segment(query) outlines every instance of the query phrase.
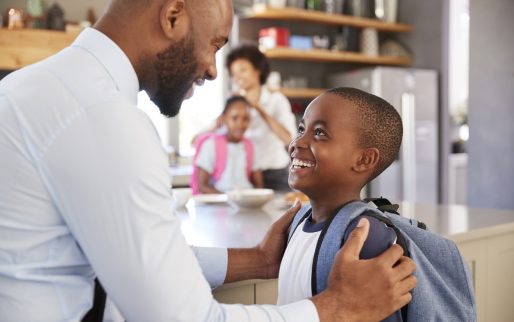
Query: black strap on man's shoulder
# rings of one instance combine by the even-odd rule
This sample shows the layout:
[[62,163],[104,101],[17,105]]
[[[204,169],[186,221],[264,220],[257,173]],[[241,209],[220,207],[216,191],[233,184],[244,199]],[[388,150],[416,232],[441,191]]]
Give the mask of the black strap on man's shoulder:
[[105,308],[106,298],[106,293],[99,281],[95,279],[94,299],[92,308],[87,313],[82,320],[82,322],[102,322]]

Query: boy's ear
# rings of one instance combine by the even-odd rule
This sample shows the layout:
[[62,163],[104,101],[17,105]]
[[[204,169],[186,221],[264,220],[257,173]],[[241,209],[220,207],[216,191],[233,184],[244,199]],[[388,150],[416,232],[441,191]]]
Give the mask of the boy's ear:
[[374,170],[378,163],[380,155],[378,148],[366,148],[361,150],[356,162],[353,167],[353,170],[359,173],[366,172],[372,170]]
[[169,39],[181,39],[187,35],[189,29],[189,25],[191,22],[187,13],[186,4],[184,0],[168,0],[162,7],[160,13],[160,22],[161,28],[165,37]]

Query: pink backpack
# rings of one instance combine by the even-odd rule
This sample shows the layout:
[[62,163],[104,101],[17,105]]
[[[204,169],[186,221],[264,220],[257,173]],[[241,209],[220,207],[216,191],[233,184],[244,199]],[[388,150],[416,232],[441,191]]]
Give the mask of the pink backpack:
[[[208,133],[200,136],[195,140],[195,154],[193,160],[193,171],[191,177],[190,184],[193,194],[195,195],[199,194],[198,175],[198,170],[196,166],[196,162],[199,152],[206,140],[212,137],[214,138],[215,148],[215,162],[212,177],[215,182],[219,180],[225,169],[227,157],[227,140],[225,135]],[[243,141],[247,158],[246,169],[248,178],[250,178],[253,161],[253,148],[252,143],[248,138],[243,138]]]

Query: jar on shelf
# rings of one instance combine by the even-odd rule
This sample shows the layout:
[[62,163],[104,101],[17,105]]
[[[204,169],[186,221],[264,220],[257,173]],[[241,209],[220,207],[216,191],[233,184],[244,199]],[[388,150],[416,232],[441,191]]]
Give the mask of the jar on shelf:
[[306,0],[306,8],[309,10],[320,10],[321,6],[320,0]]

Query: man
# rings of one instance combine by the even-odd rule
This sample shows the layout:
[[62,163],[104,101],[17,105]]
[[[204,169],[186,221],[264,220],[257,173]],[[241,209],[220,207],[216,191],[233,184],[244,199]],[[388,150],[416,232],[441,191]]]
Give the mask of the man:
[[250,249],[220,249],[190,248],[180,233],[180,219],[171,213],[166,159],[156,133],[149,120],[136,107],[137,92],[145,89],[164,115],[173,116],[177,114],[183,99],[192,95],[193,87],[216,77],[215,52],[226,43],[232,22],[232,6],[229,0],[112,0],[106,13],[93,28],[85,30],[70,47],[42,62],[13,73],[0,83],[0,265],[0,316],[2,321],[79,321],[91,307],[93,281],[96,276],[127,321],[366,321],[379,320],[410,301],[410,291],[415,285],[413,262],[401,256],[400,247],[393,247],[376,259],[365,261],[358,260],[358,253],[367,234],[367,223],[363,222],[336,260],[327,290],[313,298],[282,307],[222,305],[213,300],[206,278],[212,286],[250,278],[276,278],[284,247],[286,230],[299,205],[295,206],[273,225],[259,245]]

